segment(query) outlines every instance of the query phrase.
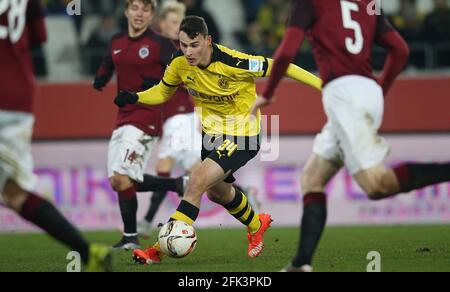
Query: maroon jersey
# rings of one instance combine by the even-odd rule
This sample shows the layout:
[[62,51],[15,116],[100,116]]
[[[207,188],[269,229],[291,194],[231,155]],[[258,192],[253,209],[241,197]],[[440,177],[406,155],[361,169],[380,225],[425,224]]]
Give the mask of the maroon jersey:
[[29,47],[46,41],[46,33],[43,9],[39,0],[23,0],[21,1],[0,1],[0,78],[1,82],[0,91],[0,110],[28,112],[32,112],[33,98],[35,91],[35,82],[32,61]]
[[373,5],[373,0],[294,0],[288,26],[297,27],[306,31],[313,46],[313,52],[323,80],[325,84],[332,80],[345,75],[359,75],[373,78],[371,53],[374,45],[382,35],[393,29],[382,14],[378,15],[367,10]]
[[[104,59],[97,73],[96,80],[101,80],[105,84],[110,80],[115,70],[117,73],[118,91],[123,90],[123,91],[138,92],[143,91],[159,83],[162,78],[164,71],[172,56],[176,52],[176,48],[171,41],[157,34],[150,29],[137,38],[133,38],[129,37],[128,33],[121,33],[113,37],[107,55]],[[140,129],[151,136],[160,136],[162,131],[163,115],[163,106],[148,106],[136,104],[130,104],[125,107],[120,109],[117,118],[116,126],[120,127],[124,125],[132,125]]]

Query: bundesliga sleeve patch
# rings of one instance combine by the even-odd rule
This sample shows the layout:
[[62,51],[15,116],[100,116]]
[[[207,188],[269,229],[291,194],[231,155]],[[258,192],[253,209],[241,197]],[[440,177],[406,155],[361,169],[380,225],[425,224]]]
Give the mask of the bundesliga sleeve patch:
[[264,62],[263,60],[251,59],[249,61],[249,71],[252,72],[259,72],[263,71],[264,66]]

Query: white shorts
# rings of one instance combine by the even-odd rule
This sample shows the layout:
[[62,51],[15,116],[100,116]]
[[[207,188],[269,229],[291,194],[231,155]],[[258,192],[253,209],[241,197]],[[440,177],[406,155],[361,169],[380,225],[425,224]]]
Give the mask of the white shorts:
[[384,109],[384,99],[382,89],[374,80],[360,76],[345,76],[331,82],[323,89],[323,102],[328,121],[320,134],[316,136],[313,150],[315,154],[341,165],[345,163],[351,174],[353,175],[363,170],[366,170],[382,163],[389,152],[389,147],[383,138],[377,134],[382,122]]
[[0,192],[3,192],[6,182],[10,179],[14,181],[24,190],[30,192],[34,192],[37,182],[37,178],[33,171],[33,161],[31,153],[31,141],[34,122],[34,116],[28,113],[20,112],[4,111],[0,110]]
[[127,125],[116,129],[113,133],[109,146],[108,157],[108,176],[111,177],[116,173],[127,176],[131,179],[137,182],[143,182],[143,174],[152,152],[158,140],[158,138],[150,136],[134,126]]
[[201,161],[201,154],[202,136],[200,132],[200,122],[198,116],[194,113],[190,113],[188,114],[181,114],[172,117],[166,121],[163,127],[163,135],[159,154],[159,158],[171,158],[175,160],[177,165],[186,171],[192,168],[197,163]]

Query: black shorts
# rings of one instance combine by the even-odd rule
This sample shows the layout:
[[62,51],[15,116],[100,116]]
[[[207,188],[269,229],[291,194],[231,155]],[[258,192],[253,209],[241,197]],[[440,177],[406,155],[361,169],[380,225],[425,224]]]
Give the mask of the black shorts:
[[229,136],[223,135],[213,136],[203,133],[202,154],[202,161],[208,158],[214,161],[227,173],[231,171],[230,175],[223,181],[232,184],[236,180],[233,175],[235,172],[245,165],[257,155],[260,149],[260,135],[247,137],[237,136]]

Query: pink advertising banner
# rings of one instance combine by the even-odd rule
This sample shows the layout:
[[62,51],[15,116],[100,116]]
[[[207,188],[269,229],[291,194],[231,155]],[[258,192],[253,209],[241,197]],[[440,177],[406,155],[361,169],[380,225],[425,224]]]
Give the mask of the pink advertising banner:
[[[73,222],[83,230],[113,230],[122,228],[116,195],[109,186],[106,170],[107,141],[87,142],[53,142],[37,143],[32,146],[35,160],[35,171],[39,177],[38,192],[51,201]],[[380,202],[370,202],[344,169],[335,178],[328,187],[329,225],[389,224],[413,224],[450,223],[450,182],[427,188]],[[313,141],[313,136],[283,137],[270,143],[264,143],[260,155],[235,175],[239,183],[245,187],[254,187],[258,192],[257,198],[261,201],[262,211],[269,212],[273,215],[275,226],[295,226],[299,224],[302,210],[300,176],[303,167],[311,152]],[[403,161],[450,161],[450,135],[430,135],[390,135],[386,137],[392,149],[387,164],[394,165]],[[196,226],[217,228],[241,225],[220,206],[211,203],[205,196],[202,205],[202,209]],[[0,231],[22,230],[36,230],[7,209],[0,207]],[[156,217],[155,224],[166,221],[178,204],[179,200],[175,194],[169,194]],[[138,217],[143,217],[150,200],[151,194],[140,194]],[[154,173],[155,158],[148,165],[148,172]]]

